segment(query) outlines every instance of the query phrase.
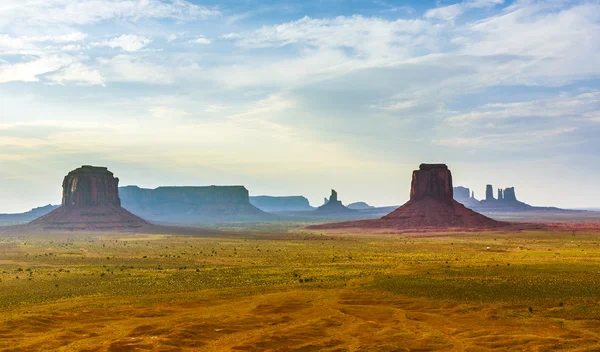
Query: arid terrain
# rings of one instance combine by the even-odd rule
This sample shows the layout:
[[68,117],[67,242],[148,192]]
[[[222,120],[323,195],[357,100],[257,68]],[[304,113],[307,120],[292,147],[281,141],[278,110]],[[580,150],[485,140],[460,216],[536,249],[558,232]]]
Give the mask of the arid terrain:
[[283,223],[280,228],[268,226],[235,232],[202,232],[197,235],[60,233],[7,235],[0,240],[0,351],[263,351],[432,351],[439,350],[470,351],[596,351],[600,349],[600,235],[596,230],[557,229],[548,231],[441,233],[410,233],[386,235],[330,233],[301,229],[288,230]]

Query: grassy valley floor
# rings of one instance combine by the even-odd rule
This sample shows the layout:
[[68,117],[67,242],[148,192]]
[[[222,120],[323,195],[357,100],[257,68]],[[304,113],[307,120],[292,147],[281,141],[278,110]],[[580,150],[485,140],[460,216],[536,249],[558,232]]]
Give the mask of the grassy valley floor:
[[32,235],[0,238],[0,351],[190,351],[432,351],[443,350],[466,351],[596,351],[600,350],[600,234],[596,232],[555,231],[378,235],[329,234],[313,231],[280,232],[255,230],[236,234],[185,236],[172,235],[74,234]]

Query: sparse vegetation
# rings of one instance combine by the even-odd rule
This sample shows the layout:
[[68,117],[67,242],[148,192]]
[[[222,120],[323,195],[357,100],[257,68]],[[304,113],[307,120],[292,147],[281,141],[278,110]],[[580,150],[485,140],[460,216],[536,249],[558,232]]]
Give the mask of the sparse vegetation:
[[[600,317],[600,241],[595,233],[530,232],[495,234],[476,233],[434,236],[402,235],[337,235],[304,231],[259,233],[254,230],[235,235],[211,236],[139,235],[39,236],[24,238],[0,238],[0,311],[9,313],[0,314],[0,349],[17,347],[27,351],[33,341],[44,341],[52,346],[52,336],[63,334],[63,347],[79,341],[85,345],[124,343],[133,339],[143,345],[166,343],[171,335],[184,334],[186,319],[203,315],[212,330],[204,335],[194,334],[205,350],[221,349],[226,350],[261,343],[317,350],[344,348],[356,343],[375,343],[370,328],[397,334],[419,322],[419,331],[429,330],[438,340],[427,339],[426,344],[448,350],[460,337],[463,345],[483,349],[495,346],[475,337],[468,337],[472,330],[499,329],[507,336],[520,334],[525,326],[548,326],[548,334],[536,330],[522,340],[559,349],[569,349],[570,340],[561,341],[557,334],[562,333],[592,349],[600,347],[600,330],[592,327]],[[96,320],[82,311],[114,314],[122,334],[93,325]],[[406,346],[409,341],[392,334],[380,337],[379,343],[385,351]],[[331,336],[312,333],[308,326],[330,323]],[[171,325],[166,332],[141,333],[148,321],[157,326]],[[78,322],[60,318],[66,311],[89,316]],[[279,340],[268,340],[276,332],[251,333],[264,326],[275,326]],[[226,345],[223,331],[239,334],[234,345]],[[80,335],[69,333],[71,323],[86,325]],[[442,321],[465,333],[450,337]],[[311,335],[310,339],[294,339],[294,331]],[[44,329],[32,328],[39,321],[44,321]],[[412,336],[415,346],[424,334]],[[139,316],[158,316],[145,321]],[[194,304],[210,300],[213,304]],[[332,338],[336,333],[346,338]]]

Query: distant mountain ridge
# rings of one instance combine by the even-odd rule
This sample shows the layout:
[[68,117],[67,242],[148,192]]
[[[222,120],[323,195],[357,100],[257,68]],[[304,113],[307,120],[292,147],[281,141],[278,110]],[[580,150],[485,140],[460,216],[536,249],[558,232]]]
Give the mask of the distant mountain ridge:
[[243,186],[211,186],[197,187],[193,186],[177,187],[159,187],[155,189],[145,189],[135,186],[119,187],[122,205],[131,212],[149,221],[158,223],[195,224],[236,221],[261,221],[268,220],[273,216],[253,206],[250,202],[248,190]]
[[59,207],[59,205],[52,205],[50,204],[45,206],[35,208],[29,211],[24,213],[6,214],[0,214],[0,225],[10,225],[27,223],[47,214]]
[[303,196],[250,196],[250,203],[259,209],[266,212],[278,212],[301,211],[313,211],[315,208],[311,206],[308,199]]

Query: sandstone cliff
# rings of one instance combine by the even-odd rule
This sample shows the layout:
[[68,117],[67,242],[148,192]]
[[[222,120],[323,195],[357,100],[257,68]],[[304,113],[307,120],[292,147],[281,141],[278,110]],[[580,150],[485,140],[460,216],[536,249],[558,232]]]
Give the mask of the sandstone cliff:
[[312,211],[314,208],[310,204],[307,198],[300,196],[283,196],[279,197],[275,196],[252,196],[250,199],[250,203],[259,209],[266,212]]
[[63,179],[63,190],[62,205],[53,211],[33,221],[32,224],[39,225],[48,230],[83,230],[87,231],[106,230],[122,230],[138,228],[146,224],[146,222],[122,208],[118,192],[118,179],[106,168],[85,165],[71,172]]
[[271,219],[271,215],[260,210],[250,203],[248,190],[242,186],[175,187],[161,187],[154,189],[145,189],[135,186],[120,187],[122,204],[125,208],[149,221],[172,224],[182,224],[189,225],[207,223],[235,221],[261,221]]
[[315,229],[339,229],[348,228],[371,229],[407,230],[420,230],[433,229],[431,230],[470,228],[490,228],[502,226],[505,224],[486,217],[467,208],[453,199],[452,174],[445,164],[421,164],[418,170],[413,171],[409,201],[391,213],[378,220],[365,220],[312,226],[308,228]]

